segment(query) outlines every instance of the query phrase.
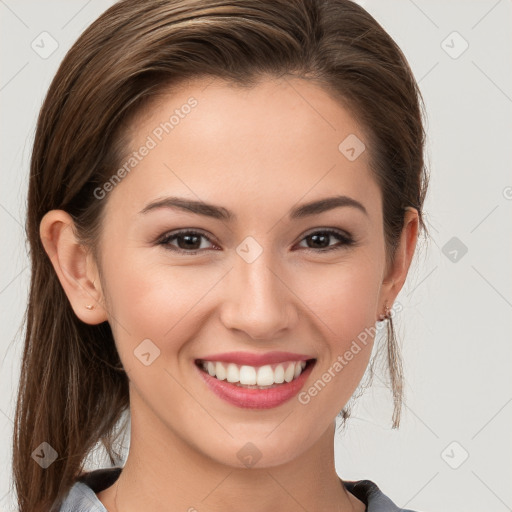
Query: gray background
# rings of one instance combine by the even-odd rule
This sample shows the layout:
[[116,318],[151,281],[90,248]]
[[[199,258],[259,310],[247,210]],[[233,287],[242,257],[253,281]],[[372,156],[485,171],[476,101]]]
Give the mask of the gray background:
[[[512,424],[511,319],[512,297],[511,274],[511,228],[512,190],[511,160],[512,62],[511,0],[485,1],[368,0],[359,2],[380,22],[405,52],[427,103],[428,159],[431,171],[430,189],[425,208],[433,243],[419,248],[406,284],[397,299],[404,307],[395,322],[403,347],[406,382],[406,398],[400,430],[391,430],[392,396],[383,384],[384,372],[377,375],[374,385],[356,404],[346,432],[336,437],[336,468],[342,479],[371,479],[400,506],[422,511],[459,512],[512,510]],[[0,80],[1,124],[0,226],[1,240],[0,308],[2,316],[0,349],[0,512],[13,510],[10,474],[12,423],[23,337],[21,322],[26,303],[30,271],[24,241],[24,220],[29,160],[37,114],[49,84],[66,51],[86,27],[113,2],[100,0],[55,2],[0,0],[1,75]],[[51,50],[52,40],[40,33],[47,31],[59,46],[50,56],[38,54],[31,46],[45,37],[45,51]]]

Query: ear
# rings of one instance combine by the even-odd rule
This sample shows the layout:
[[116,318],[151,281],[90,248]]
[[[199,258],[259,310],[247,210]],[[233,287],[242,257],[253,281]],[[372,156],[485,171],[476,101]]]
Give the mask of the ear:
[[395,260],[392,266],[387,271],[381,286],[380,314],[384,314],[386,304],[391,307],[405,282],[412,259],[415,251],[418,235],[419,219],[418,212],[415,208],[407,207],[404,218],[404,226],[402,230],[399,245],[396,250]]
[[[74,223],[71,216],[63,210],[51,210],[45,214],[40,223],[40,235],[44,248],[50,259],[61,284],[77,317],[84,322],[92,325],[102,323],[108,319],[104,305],[98,270],[91,253],[82,245],[78,243],[74,230]],[[93,305],[91,309],[85,307]]]

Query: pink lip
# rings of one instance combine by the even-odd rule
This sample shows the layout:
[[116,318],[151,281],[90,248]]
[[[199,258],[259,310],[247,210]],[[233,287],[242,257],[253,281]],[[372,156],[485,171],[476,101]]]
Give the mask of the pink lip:
[[312,363],[308,364],[299,377],[288,383],[284,383],[272,388],[267,389],[247,388],[240,387],[228,382],[211,376],[196,365],[197,370],[211,391],[224,400],[231,404],[242,408],[261,409],[269,409],[280,405],[297,395],[304,385],[311,372],[316,361],[312,361]]
[[314,359],[312,356],[288,352],[277,351],[264,353],[258,353],[242,352],[234,352],[220,353],[200,358],[203,361],[208,361],[234,363],[239,365],[260,366],[285,362],[290,361],[305,361],[310,359]]

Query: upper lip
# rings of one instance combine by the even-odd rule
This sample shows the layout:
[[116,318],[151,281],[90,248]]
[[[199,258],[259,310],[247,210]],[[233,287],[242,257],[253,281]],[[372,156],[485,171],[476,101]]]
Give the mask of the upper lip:
[[228,352],[215,354],[200,358],[201,361],[210,361],[232,363],[240,365],[257,366],[261,366],[269,364],[275,364],[290,361],[306,361],[314,358],[308,355],[288,352],[276,351],[264,353],[237,352]]

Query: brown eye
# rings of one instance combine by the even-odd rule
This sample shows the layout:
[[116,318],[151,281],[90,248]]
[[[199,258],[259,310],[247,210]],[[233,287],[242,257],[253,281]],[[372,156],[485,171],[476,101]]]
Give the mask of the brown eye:
[[[195,254],[198,250],[202,250],[206,248],[202,243],[202,239],[207,240],[210,244],[211,242],[207,236],[200,232],[192,231],[182,231],[178,232],[170,233],[161,238],[158,244],[163,246],[167,249],[182,253]],[[174,241],[176,241],[176,245],[173,244]]]
[[[322,252],[339,249],[345,246],[349,246],[355,243],[354,241],[350,236],[334,230],[319,230],[312,233],[302,239],[309,242],[307,249],[316,250]],[[334,238],[341,242],[335,245],[331,245],[330,241]]]

